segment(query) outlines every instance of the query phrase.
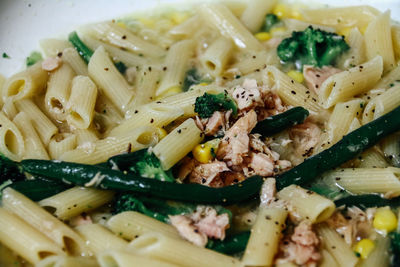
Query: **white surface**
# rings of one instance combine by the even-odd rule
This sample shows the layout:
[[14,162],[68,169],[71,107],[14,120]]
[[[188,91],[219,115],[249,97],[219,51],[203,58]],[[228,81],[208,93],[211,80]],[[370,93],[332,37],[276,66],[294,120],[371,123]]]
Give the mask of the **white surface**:
[[[75,29],[80,25],[103,20],[116,18],[132,12],[141,11],[170,3],[185,2],[181,0],[90,0],[0,0],[0,73],[4,75],[8,76],[20,70],[24,67],[25,58],[34,50],[38,50],[38,41],[45,38],[54,37],[66,38],[67,34]],[[311,2],[319,2],[331,5],[350,5],[371,4],[382,11],[391,8],[393,17],[400,21],[400,0],[323,0]],[[12,59],[5,59],[1,56],[5,51]],[[302,1],[310,4],[310,1]],[[199,2],[205,1],[193,0]]]

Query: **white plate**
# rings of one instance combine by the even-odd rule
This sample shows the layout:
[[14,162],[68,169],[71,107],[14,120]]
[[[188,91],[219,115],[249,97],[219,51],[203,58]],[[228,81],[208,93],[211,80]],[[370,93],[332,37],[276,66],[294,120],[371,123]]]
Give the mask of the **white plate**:
[[[0,73],[4,75],[8,76],[20,70],[24,67],[26,57],[34,50],[38,50],[38,41],[44,38],[55,37],[66,38],[67,34],[75,29],[80,25],[92,22],[115,18],[130,13],[144,10],[171,3],[184,3],[180,0],[84,0],[0,0]],[[400,0],[322,0],[317,2],[336,6],[345,5],[352,5],[369,4],[383,11],[390,8],[392,11],[392,17],[400,21]],[[1,56],[3,52],[7,53],[11,58],[6,60]],[[312,6],[309,1],[303,1]],[[203,2],[205,1],[191,0],[198,2]]]

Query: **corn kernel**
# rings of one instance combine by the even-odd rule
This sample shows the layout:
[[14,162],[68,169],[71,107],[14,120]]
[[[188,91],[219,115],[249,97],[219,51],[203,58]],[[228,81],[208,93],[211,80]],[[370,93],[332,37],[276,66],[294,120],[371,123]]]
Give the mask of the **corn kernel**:
[[171,21],[176,25],[183,23],[188,18],[188,14],[184,13],[181,13],[177,12],[172,14],[171,15]]
[[159,100],[166,97],[177,94],[182,92],[182,88],[179,86],[173,86],[171,87],[158,96],[157,96],[155,100]]
[[286,32],[286,28],[284,27],[273,27],[270,31],[270,33],[273,37],[282,35],[283,34]]
[[143,25],[147,27],[152,28],[156,25],[155,24],[154,20],[143,17],[141,18],[139,18],[139,20]]
[[202,86],[206,86],[210,83],[204,82],[200,83],[198,85]]
[[384,208],[378,208],[375,214],[373,221],[373,225],[376,229],[384,231],[387,233],[392,231],[396,229],[397,227],[397,220],[396,216],[392,211],[391,209],[387,207],[382,207]]
[[302,73],[298,71],[292,70],[288,72],[287,71],[287,75],[297,82],[299,83],[303,83],[304,79],[304,77]]
[[367,26],[363,26],[365,27],[359,28],[359,31],[363,34],[364,34],[367,28]]
[[346,28],[343,28],[340,30],[338,32],[339,35],[345,36],[345,38],[347,38],[352,28],[348,27],[344,27]]
[[211,146],[210,146],[206,144],[198,144],[192,151],[192,153],[195,159],[201,163],[208,163],[214,158],[211,152]]
[[369,239],[363,239],[358,242],[357,243],[354,248],[354,251],[359,254],[362,259],[366,259],[373,250],[375,247],[375,245],[373,241]]
[[298,20],[302,20],[303,18],[301,14],[298,10],[292,10],[290,16],[290,18]]
[[125,23],[121,21],[120,21],[115,24],[122,28],[126,28],[127,27]]
[[254,35],[258,40],[262,41],[266,41],[270,39],[271,37],[271,35],[267,32],[260,32],[258,33],[257,33]]
[[168,133],[167,132],[164,128],[157,127],[157,132],[159,140],[161,140],[166,136],[167,136]]
[[274,7],[276,8],[274,8],[272,13],[276,15],[279,18],[288,17],[289,13],[289,8],[285,5],[281,4],[279,4]]

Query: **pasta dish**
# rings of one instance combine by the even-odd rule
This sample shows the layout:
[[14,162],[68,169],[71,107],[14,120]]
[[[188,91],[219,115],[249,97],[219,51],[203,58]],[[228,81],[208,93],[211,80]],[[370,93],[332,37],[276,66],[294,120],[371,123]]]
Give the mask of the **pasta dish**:
[[85,25],[68,35],[67,39],[45,39],[40,42],[41,52],[33,52],[27,57],[25,69],[9,77],[0,76],[0,266],[89,266],[115,267],[138,266],[280,266],[400,266],[400,260],[400,43],[400,25],[391,20],[390,10],[383,12],[369,6],[311,8],[301,4],[291,5],[275,0],[256,0],[244,2],[212,2],[189,9],[156,12],[150,16],[137,15]]

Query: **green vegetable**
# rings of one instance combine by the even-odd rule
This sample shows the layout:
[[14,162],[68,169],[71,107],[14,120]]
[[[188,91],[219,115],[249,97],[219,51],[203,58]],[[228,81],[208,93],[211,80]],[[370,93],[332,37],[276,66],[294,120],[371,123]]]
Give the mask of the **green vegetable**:
[[208,118],[212,116],[215,111],[224,111],[231,110],[233,111],[233,115],[237,115],[237,106],[234,100],[229,97],[227,93],[211,94],[205,93],[204,95],[196,98],[195,105],[195,112],[197,112],[200,118]]
[[267,14],[265,18],[264,23],[260,31],[265,32],[269,32],[273,26],[280,22],[280,19],[274,14]]
[[3,52],[2,55],[3,58],[5,58],[9,59],[10,57],[7,53]]
[[169,171],[163,171],[160,160],[151,152],[147,149],[143,149],[132,153],[128,153],[119,155],[113,157],[108,160],[110,167],[113,167],[114,165],[118,166],[118,169],[124,171],[130,171],[135,174],[142,177],[149,178],[153,178],[162,181],[172,182],[176,180]]
[[40,52],[35,51],[31,53],[26,59],[26,65],[29,66],[33,65],[39,61],[42,60],[42,56]]
[[29,180],[15,182],[8,186],[23,194],[27,197],[34,201],[39,201],[46,198],[71,188],[71,186],[64,183],[59,182],[50,180],[39,179]]
[[269,136],[280,132],[294,125],[301,123],[306,119],[309,114],[307,110],[301,107],[295,107],[287,111],[270,117],[269,117],[262,121],[259,121],[255,127],[252,131],[252,133],[259,133],[265,136]]
[[356,206],[365,209],[365,208],[376,207],[389,206],[396,207],[400,206],[400,197],[389,199],[383,198],[378,195],[370,194],[367,194],[363,195],[354,195],[339,199],[335,201],[336,206],[338,207],[343,205],[348,206]]
[[226,205],[241,202],[250,199],[258,194],[263,182],[262,178],[258,176],[251,177],[240,183],[220,188],[213,188],[198,184],[181,184],[169,182],[163,182],[155,179],[143,178],[138,175],[129,173],[125,174],[122,172],[91,165],[82,164],[67,162],[40,160],[24,160],[20,162],[23,170],[34,175],[41,175],[56,180],[82,186],[87,186],[118,191],[128,191],[148,194],[148,195],[165,199],[191,202],[195,203],[220,204]]
[[[71,42],[82,58],[86,63],[89,63],[90,59],[93,54],[93,52],[79,37],[76,31],[75,31],[71,33],[70,33],[68,37],[69,42]],[[124,74],[127,68],[127,67],[123,62],[119,61],[119,62],[114,63],[115,67],[117,68],[120,73]]]
[[76,31],[73,32],[68,35],[68,39],[73,45],[81,56],[83,60],[87,63],[89,62],[92,55],[93,55],[93,51],[82,42],[78,35]]
[[188,91],[189,88],[193,85],[198,84],[202,82],[202,78],[195,68],[190,68],[186,73],[182,89],[184,91]]
[[246,231],[246,232],[239,233],[234,235],[228,236],[223,240],[211,240],[208,242],[206,247],[215,251],[226,254],[231,255],[244,251],[247,245],[249,237],[250,237],[250,231]]
[[127,211],[136,211],[141,213],[145,215],[166,223],[168,222],[168,214],[160,214],[159,212],[151,210],[152,209],[147,208],[148,201],[150,202],[150,206],[154,202],[159,202],[158,205],[164,205],[165,201],[149,198],[139,198],[135,195],[131,193],[126,193],[119,196],[116,200],[114,206],[114,213],[116,214]]
[[361,152],[375,144],[387,135],[400,130],[400,106],[394,110],[367,124],[344,136],[341,140],[331,147],[305,160],[300,164],[286,172],[276,176],[277,188],[279,190],[292,184],[304,185],[309,183],[324,172],[336,167],[349,160],[355,157]]
[[291,37],[284,39],[277,48],[277,52],[280,59],[285,62],[293,62],[301,66],[306,65],[311,65],[321,67],[327,65],[331,65],[338,56],[349,49],[349,47],[345,41],[343,36],[340,36],[334,33],[327,32],[319,29],[313,29],[310,25],[305,31],[294,31]]
[[400,266],[400,233],[398,232],[392,232],[394,233],[390,233],[389,236],[391,240],[391,251],[393,256],[392,261],[392,266]]
[[21,172],[17,163],[0,154],[0,183],[2,183],[7,180],[13,181],[11,182],[24,180],[26,178],[24,174]]
[[114,64],[115,66],[121,74],[124,74],[127,68],[127,67],[123,62],[119,61],[120,62],[117,62]]
[[[169,221],[168,215],[181,215],[194,213],[197,209],[197,205],[190,203],[186,203],[171,201],[167,201],[155,198],[151,198],[131,193],[124,193],[119,195],[114,203],[114,213],[120,213],[126,211],[137,211],[162,222],[168,223]],[[230,219],[232,218],[232,214],[229,210],[224,208],[220,206],[214,206],[218,214],[227,213]]]
[[5,181],[1,184],[0,185],[0,201],[1,203],[2,195],[2,190],[8,187],[12,184],[12,181],[11,180],[7,180]]

